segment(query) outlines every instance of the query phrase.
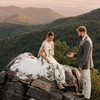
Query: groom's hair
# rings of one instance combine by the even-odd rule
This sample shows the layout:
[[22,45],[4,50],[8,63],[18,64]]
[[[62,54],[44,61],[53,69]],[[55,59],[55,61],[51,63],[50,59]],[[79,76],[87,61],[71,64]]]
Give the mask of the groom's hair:
[[79,26],[81,27],[77,28],[77,31],[86,33],[87,35],[87,31],[85,26]]

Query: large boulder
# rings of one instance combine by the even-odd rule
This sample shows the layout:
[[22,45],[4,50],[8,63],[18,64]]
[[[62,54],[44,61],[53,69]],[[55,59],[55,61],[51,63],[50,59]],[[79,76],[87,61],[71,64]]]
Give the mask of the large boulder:
[[78,100],[78,97],[75,96],[76,93],[79,89],[81,80],[81,76],[77,68],[71,67],[72,66],[63,65],[63,66],[65,70],[65,79],[68,85],[67,89],[66,87],[66,92],[63,92],[58,89],[57,90],[57,85],[56,81],[50,81],[43,77],[38,78],[33,80],[34,79],[27,80],[23,80],[18,78],[14,72],[10,70],[10,66],[13,64],[16,59],[16,58],[10,62],[7,67],[7,71],[2,71],[0,74],[0,100]]
[[0,96],[1,94],[0,100],[74,100],[76,97],[76,100],[78,100],[78,99],[75,95],[76,91],[78,91],[80,84],[81,76],[79,72],[76,68],[69,66],[64,65],[65,73],[66,76],[65,76],[67,84],[68,84],[68,88],[65,88],[68,90],[65,92],[63,92],[58,89],[57,88],[56,81],[50,81],[43,77],[37,79],[31,80],[33,79],[29,80],[22,80],[17,77],[14,72],[10,71],[12,70],[6,71],[2,71],[0,74]]

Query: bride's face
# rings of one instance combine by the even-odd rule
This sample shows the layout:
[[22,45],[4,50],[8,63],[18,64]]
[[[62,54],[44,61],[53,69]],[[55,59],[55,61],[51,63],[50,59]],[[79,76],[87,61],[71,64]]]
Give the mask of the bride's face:
[[54,39],[54,36],[49,36],[48,38],[47,36],[47,41],[50,42]]

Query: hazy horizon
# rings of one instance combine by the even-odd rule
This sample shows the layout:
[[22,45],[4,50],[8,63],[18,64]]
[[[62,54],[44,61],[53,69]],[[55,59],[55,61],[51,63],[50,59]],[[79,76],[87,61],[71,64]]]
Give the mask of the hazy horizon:
[[61,14],[66,17],[70,16],[74,16],[88,12],[95,9],[100,8],[100,0],[94,0],[96,1],[92,0],[83,0],[85,1],[81,0],[40,0],[42,1],[38,0],[16,0],[18,1],[10,0],[0,0],[0,6],[17,6],[23,8],[29,7],[42,8],[49,8]]

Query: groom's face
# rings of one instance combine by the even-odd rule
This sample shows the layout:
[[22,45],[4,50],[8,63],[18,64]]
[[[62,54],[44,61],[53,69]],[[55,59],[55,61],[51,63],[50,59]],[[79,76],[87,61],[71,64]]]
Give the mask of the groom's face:
[[78,35],[81,39],[82,37],[82,33],[84,32],[77,31],[78,33]]

